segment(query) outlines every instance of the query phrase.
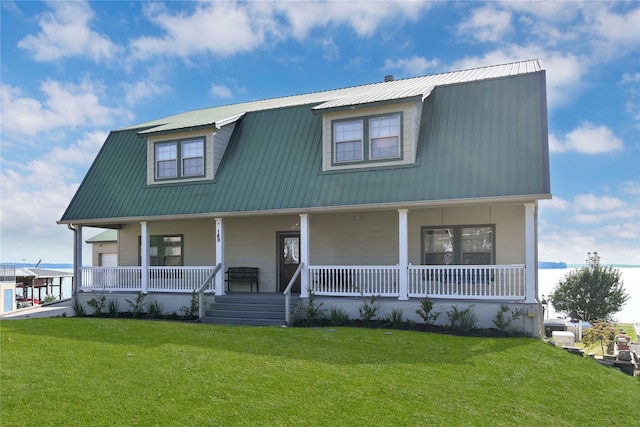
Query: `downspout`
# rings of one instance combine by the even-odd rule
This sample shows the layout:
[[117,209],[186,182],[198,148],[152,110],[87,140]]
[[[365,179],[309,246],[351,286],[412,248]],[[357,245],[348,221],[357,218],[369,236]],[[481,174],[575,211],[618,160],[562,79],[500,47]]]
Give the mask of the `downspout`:
[[72,307],[75,307],[77,304],[77,298],[76,293],[77,279],[78,269],[77,262],[78,264],[77,232],[79,231],[70,224],[67,224],[68,228],[73,231],[74,235],[74,239],[73,240],[74,242],[73,267],[74,265],[71,290]]

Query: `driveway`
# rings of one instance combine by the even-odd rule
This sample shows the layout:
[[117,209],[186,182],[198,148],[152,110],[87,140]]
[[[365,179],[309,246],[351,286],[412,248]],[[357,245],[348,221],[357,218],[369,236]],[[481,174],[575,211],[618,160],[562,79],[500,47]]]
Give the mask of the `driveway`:
[[41,318],[60,317],[64,316],[71,317],[74,315],[71,305],[71,299],[67,299],[62,301],[41,306],[36,306],[19,309],[9,313],[2,315],[2,319],[13,320],[32,318]]

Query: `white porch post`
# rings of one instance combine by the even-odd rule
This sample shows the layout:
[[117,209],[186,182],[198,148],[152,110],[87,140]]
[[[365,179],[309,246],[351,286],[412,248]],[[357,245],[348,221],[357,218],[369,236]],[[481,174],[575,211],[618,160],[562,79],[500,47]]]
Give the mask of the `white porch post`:
[[536,282],[537,274],[536,257],[537,248],[536,229],[536,205],[533,203],[527,203],[525,206],[525,287],[525,303],[536,303],[536,291],[537,287]]
[[303,264],[302,268],[300,272],[301,278],[301,298],[305,298],[308,296],[309,282],[309,275],[308,270],[310,258],[310,245],[309,214],[300,214],[300,259]]
[[399,300],[408,300],[408,209],[399,209],[399,279]]
[[82,267],[83,263],[82,254],[83,253],[82,248],[83,244],[82,231],[83,227],[79,224],[76,229],[74,246],[75,254],[74,258],[75,264],[75,281],[76,279],[75,289],[77,290],[81,289],[83,285],[82,278]]
[[141,221],[141,267],[142,271],[141,292],[146,294],[148,291],[149,283],[149,279],[150,247],[149,224],[145,221]]
[[223,218],[215,218],[216,225],[215,236],[216,260],[216,265],[221,264],[222,267],[216,275],[215,280],[216,287],[215,292],[216,295],[225,295],[224,272],[224,223]]

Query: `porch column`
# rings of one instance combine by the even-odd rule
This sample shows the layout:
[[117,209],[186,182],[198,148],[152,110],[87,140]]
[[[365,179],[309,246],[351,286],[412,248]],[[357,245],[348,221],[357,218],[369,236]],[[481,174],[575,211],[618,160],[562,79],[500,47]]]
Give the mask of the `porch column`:
[[536,282],[537,274],[537,267],[536,263],[537,253],[536,218],[536,203],[528,203],[524,205],[525,207],[525,303],[536,303],[536,294],[537,286]]
[[301,284],[301,298],[308,298],[309,280],[309,275],[308,270],[310,259],[310,241],[309,218],[309,214],[300,214],[300,259],[303,264],[300,274]]
[[399,209],[399,278],[398,276],[399,284],[399,300],[408,300],[408,209]]
[[150,245],[149,226],[146,221],[141,221],[141,267],[142,271],[141,280],[141,292],[146,294],[148,292],[149,282],[149,269],[150,257],[149,253]]
[[82,267],[83,263],[82,256],[83,251],[82,250],[83,245],[82,230],[83,226],[78,225],[75,232],[74,237],[75,237],[74,248],[75,253],[74,255],[75,269],[74,274],[76,282],[75,289],[77,290],[81,289],[83,285],[82,280]]
[[216,225],[215,236],[216,260],[215,265],[221,264],[222,267],[216,275],[215,280],[216,287],[215,292],[216,295],[225,295],[224,273],[225,269],[224,264],[224,223],[223,218],[215,218]]

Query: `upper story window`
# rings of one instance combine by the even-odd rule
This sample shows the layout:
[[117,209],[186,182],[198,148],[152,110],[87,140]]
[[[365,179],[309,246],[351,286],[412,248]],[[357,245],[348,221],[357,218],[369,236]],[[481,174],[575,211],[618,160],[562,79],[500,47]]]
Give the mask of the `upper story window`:
[[333,142],[334,164],[360,162],[372,161],[401,158],[401,116],[400,112],[386,115],[366,117],[355,119],[337,120],[333,122]]
[[166,179],[203,176],[205,174],[204,167],[204,156],[205,147],[204,138],[196,138],[183,140],[162,142],[155,143],[156,179]]

